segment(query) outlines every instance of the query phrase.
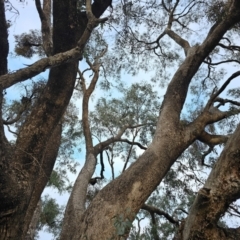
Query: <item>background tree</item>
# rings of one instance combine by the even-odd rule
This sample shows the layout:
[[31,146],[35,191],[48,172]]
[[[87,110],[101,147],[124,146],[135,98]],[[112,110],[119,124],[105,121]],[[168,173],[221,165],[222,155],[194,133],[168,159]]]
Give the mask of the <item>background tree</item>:
[[[86,156],[85,163],[73,187],[64,216],[60,239],[124,239],[130,234],[130,238],[179,239],[239,239],[239,228],[233,229],[220,223],[220,218],[229,208],[238,213],[237,206],[230,205],[239,198],[239,156],[238,141],[239,131],[237,114],[239,114],[238,89],[231,89],[227,92],[232,98],[225,97],[223,93],[233,79],[237,78],[240,73],[230,64],[239,64],[239,45],[234,41],[239,30],[240,12],[240,4],[237,0],[204,2],[198,1],[124,2],[116,3],[109,19],[98,19],[112,3],[108,1],[83,2],[75,1],[53,1],[53,32],[51,26],[51,1],[43,1],[42,7],[40,1],[35,0],[42,26],[40,42],[37,32],[16,37],[17,41],[16,52],[30,58],[32,54],[45,52],[46,57],[25,68],[12,73],[7,73],[7,57],[8,53],[7,24],[5,16],[4,1],[1,1],[0,18],[0,27],[3,33],[0,44],[2,50],[0,85],[3,91],[18,82],[23,81],[35,76],[50,67],[48,80],[39,88],[39,84],[33,84],[32,90],[22,97],[20,102],[14,102],[9,108],[8,115],[2,112],[1,125],[1,204],[0,239],[24,239],[31,228],[41,194],[50,177],[60,147],[64,115],[69,135],[73,134],[75,120],[65,113],[75,88],[82,93],[82,130],[76,130],[85,140]],[[160,85],[168,85],[162,103],[159,103],[157,94],[149,84],[133,84],[128,90],[122,83],[116,87],[123,93],[115,98],[100,98],[96,105],[96,111],[89,114],[89,100],[102,73],[105,78],[101,83],[102,88],[112,87],[111,77],[115,77],[115,82],[119,81],[123,70],[134,75],[140,68],[146,71],[157,70],[151,80],[164,79]],[[96,189],[97,195],[92,192],[89,186],[104,178],[104,158],[108,159],[111,168],[113,181],[109,182],[103,189]],[[134,231],[130,232],[131,224],[140,209],[139,222],[144,215],[151,215],[151,224],[144,233]],[[16,131],[16,142],[11,143],[5,138],[3,124],[8,125],[14,124]],[[85,70],[78,69],[78,60],[85,57],[92,75],[87,79]],[[121,153],[124,162],[121,174],[116,178],[114,163]],[[205,170],[213,168],[205,184],[198,166],[199,162]],[[101,44],[101,49],[87,42],[91,34]],[[94,177],[98,155],[100,155],[100,176]],[[106,27],[109,33],[116,31],[115,42],[106,38]],[[225,65],[232,66],[233,71],[228,78],[224,71]],[[224,149],[218,160],[215,145],[220,145]],[[1,102],[4,112],[8,107],[2,95]],[[141,156],[137,156],[137,146],[145,151]],[[54,202],[48,201],[51,210],[60,210],[54,207]],[[91,31],[100,23],[102,27],[97,29],[99,33]],[[198,40],[191,36],[193,32],[198,34]],[[52,223],[45,213],[45,222]],[[196,102],[194,106],[188,104],[191,100]],[[43,90],[34,92],[34,88]],[[195,180],[199,184],[192,186]],[[66,147],[74,143],[70,141]]]

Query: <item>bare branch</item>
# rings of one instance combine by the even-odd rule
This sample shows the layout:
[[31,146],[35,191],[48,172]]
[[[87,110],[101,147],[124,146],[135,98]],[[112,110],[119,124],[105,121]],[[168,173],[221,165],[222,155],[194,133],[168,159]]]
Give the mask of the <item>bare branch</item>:
[[227,46],[221,43],[219,43],[218,46],[223,47],[221,48],[227,49],[231,51],[240,51],[240,47],[235,45],[231,45]]
[[212,145],[216,145],[224,143],[226,143],[229,138],[229,136],[219,135],[212,135],[204,131],[200,134],[202,135],[199,135],[197,139],[202,142],[212,146]]
[[209,65],[213,65],[211,66],[218,65],[228,63],[235,62],[240,64],[240,61],[239,61],[235,59],[228,59],[230,60],[226,60],[218,62],[213,63],[211,62],[205,61],[203,62]]
[[128,127],[130,126],[126,125],[121,129],[120,129],[116,136],[110,138],[94,146],[95,155],[97,156],[100,152],[111,144],[118,141],[124,133],[127,128],[130,128]]
[[205,163],[205,160],[206,156],[210,154],[213,150],[213,146],[209,146],[208,150],[207,150],[202,154],[201,161],[202,166],[211,167],[211,166]]
[[161,216],[164,216],[169,222],[174,224],[178,226],[179,224],[179,222],[177,221],[171,216],[167,213],[159,209],[149,205],[145,204],[142,204],[144,205],[140,208],[147,211],[151,213],[152,213],[152,212],[157,214]]
[[212,104],[213,102],[217,97],[218,96],[222,93],[232,80],[239,76],[240,76],[240,71],[238,71],[236,72],[229,77],[218,91],[211,96],[206,106],[208,109]]
[[26,80],[35,76],[41,72],[45,71],[47,69],[58,66],[64,63],[70,62],[75,60],[81,58],[85,45],[89,38],[92,31],[98,24],[107,20],[107,18],[100,19],[96,19],[94,16],[94,19],[90,18],[88,22],[87,26],[82,36],[78,42],[76,47],[68,51],[51,56],[47,58],[44,58],[35,62],[35,63],[30,66],[16,71],[17,72],[7,74],[2,76],[0,76],[0,87],[4,88],[5,89],[17,83],[18,82]]
[[138,142],[130,141],[127,139],[122,139],[122,138],[118,141],[121,142],[125,142],[131,145],[136,145],[140,148],[144,150],[148,149],[146,148],[148,147],[145,147],[141,144]]
[[182,38],[177,34],[173,31],[170,29],[168,28],[165,30],[166,32],[169,36],[170,37],[178,44],[184,49],[185,56],[187,56],[188,51],[190,48],[190,44],[186,40]]
[[216,98],[214,102],[219,102],[219,106],[216,107],[218,107],[222,105],[222,106],[226,104],[227,103],[234,104],[232,105],[240,106],[240,102],[235,101],[233,100],[220,98]]
[[51,26],[51,0],[44,0],[43,3],[43,9],[42,9],[40,0],[35,0],[35,4],[41,21],[41,29],[42,33],[43,47],[47,56],[51,56],[52,54],[52,45]]

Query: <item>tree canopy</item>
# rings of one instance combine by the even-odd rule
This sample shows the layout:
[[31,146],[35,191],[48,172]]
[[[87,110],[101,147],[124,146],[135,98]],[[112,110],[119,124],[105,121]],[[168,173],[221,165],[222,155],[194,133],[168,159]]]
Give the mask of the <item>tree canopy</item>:
[[[9,31],[16,23],[9,18],[9,12],[19,14],[16,6],[18,1],[0,0],[0,102],[1,106],[0,131],[0,239],[37,239],[37,232],[45,227],[57,239],[172,239],[177,240],[200,239],[240,239],[239,219],[240,212],[238,200],[240,196],[240,151],[239,147],[240,137],[239,115],[240,111],[240,87],[239,82],[240,46],[238,41],[240,28],[240,2],[236,0],[216,0],[212,1],[186,0],[135,1],[87,0],[34,0],[42,29],[34,29],[14,35],[15,43],[9,42]],[[50,195],[41,195],[46,187],[55,188],[61,193],[66,192],[70,194],[66,208],[61,207]],[[10,56],[34,60],[31,64],[13,71],[9,68]],[[85,156],[81,170],[77,172],[76,152],[81,149]],[[77,173],[76,182],[71,184],[68,178],[69,172]],[[13,91],[13,85],[19,89],[19,93],[10,99],[9,92]],[[27,0],[21,2],[27,6]]]

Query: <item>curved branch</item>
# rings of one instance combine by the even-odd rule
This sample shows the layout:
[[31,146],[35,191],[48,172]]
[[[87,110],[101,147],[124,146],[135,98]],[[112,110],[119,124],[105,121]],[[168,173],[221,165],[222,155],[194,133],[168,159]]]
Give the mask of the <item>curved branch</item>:
[[0,87],[3,89],[9,88],[11,86],[21,81],[23,81],[33,77],[42,72],[46,70],[60,65],[69,62],[73,61],[77,59],[81,58],[85,45],[87,42],[93,30],[98,24],[107,20],[107,18],[102,18],[104,19],[89,19],[87,26],[82,36],[78,42],[76,47],[68,51],[61,53],[59,53],[53,56],[36,61],[35,63],[25,68],[18,70],[15,72],[0,76]]
[[200,134],[202,135],[199,135],[197,139],[202,142],[212,146],[212,145],[216,145],[224,143],[226,143],[229,138],[228,136],[220,135],[212,135],[204,131]]
[[209,108],[212,104],[213,102],[217,97],[218,96],[223,92],[233,79],[237,78],[236,77],[240,76],[240,71],[236,71],[238,72],[233,73],[225,82],[216,93],[213,94],[210,98],[206,106],[207,107]]
[[179,224],[179,222],[177,221],[171,216],[167,213],[159,209],[149,205],[145,204],[142,204],[144,205],[140,208],[147,211],[151,213],[155,213],[159,215],[160,216],[164,216],[169,222],[174,224],[178,226]]
[[219,43],[218,46],[223,47],[221,48],[227,49],[231,51],[240,51],[240,47],[235,45],[231,45],[227,46],[221,43]]
[[216,65],[220,65],[221,64],[235,62],[239,64],[240,64],[240,61],[235,59],[228,59],[230,60],[226,60],[218,62],[213,63],[211,62],[204,61],[204,63],[205,63],[212,66]]
[[185,56],[187,56],[188,50],[189,50],[191,46],[190,45],[186,40],[182,38],[177,34],[169,28],[168,28],[165,30],[169,37],[170,37],[179,45],[184,49]]
[[213,150],[213,146],[209,146],[209,149],[207,150],[202,154],[201,161],[202,166],[211,167],[211,166],[205,163],[205,159],[207,155],[209,155]]
[[144,150],[148,149],[146,148],[148,147],[144,147],[141,143],[132,141],[130,141],[127,139],[122,139],[122,138],[117,141],[121,142],[125,142],[131,145],[136,145],[140,148]]
[[[240,106],[240,102],[235,101],[233,100],[220,98],[216,98],[214,102],[219,102],[219,105],[223,105],[222,106],[226,104],[227,103],[234,104],[232,105]],[[218,105],[217,107],[219,107]]]

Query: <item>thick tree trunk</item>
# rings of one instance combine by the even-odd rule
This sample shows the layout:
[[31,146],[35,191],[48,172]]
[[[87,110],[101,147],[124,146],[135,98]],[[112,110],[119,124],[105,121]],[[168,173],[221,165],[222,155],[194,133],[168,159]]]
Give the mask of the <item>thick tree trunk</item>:
[[216,240],[221,240],[240,239],[240,229],[224,229],[218,226],[218,222],[223,213],[224,214],[231,203],[240,198],[240,144],[240,124],[235,132],[228,141],[216,164],[212,170],[203,188],[199,192],[191,208],[188,216],[181,230],[178,240],[191,240],[196,239],[203,240],[207,239]]
[[[3,234],[0,234],[0,239],[23,239],[26,233],[33,214],[43,189],[47,182],[51,173],[56,157],[56,153],[53,159],[45,162],[39,159],[44,159],[45,149],[49,139],[65,111],[71,97],[74,87],[77,68],[77,62],[65,64],[63,67],[57,67],[51,70],[49,76],[49,80],[41,97],[33,110],[20,130],[17,140],[15,150],[11,161],[8,161],[9,165],[5,166],[6,171],[1,175],[1,182],[4,186],[1,189],[1,213],[3,217],[1,223],[0,229]],[[53,35],[54,45],[54,53],[56,53],[68,50],[74,46],[84,30],[79,25],[78,17],[76,7],[76,1],[54,1],[53,7],[54,23],[54,31]],[[84,21],[86,27],[86,15]],[[4,188],[7,191],[3,192]]]
[[181,154],[196,138],[200,136],[207,124],[220,120],[220,116],[209,112],[207,107],[204,111],[192,124],[185,126],[181,124],[180,119],[181,111],[187,94],[189,83],[203,61],[208,55],[213,50],[227,30],[240,20],[240,5],[239,1],[230,1],[228,11],[223,19],[214,26],[204,42],[200,46],[189,49],[186,59],[176,72],[168,87],[162,106],[155,136],[152,143],[141,157],[120,176],[114,180],[98,193],[85,213],[82,221],[79,225],[80,229],[75,234],[73,239],[105,239],[119,239],[127,236],[129,230],[126,226],[125,232],[120,236],[117,230],[119,221],[127,223],[131,222],[143,204],[161,181],[172,165]]
[[37,232],[37,224],[38,224],[42,209],[42,203],[40,199],[35,210],[30,224],[25,238],[24,240],[34,240],[35,235]]
[[[56,154],[51,154],[53,158],[46,162],[48,153],[46,146],[51,142],[50,137],[55,136],[54,132],[61,118],[64,113],[72,95],[75,83],[78,64],[76,60],[54,68],[50,70],[49,79],[43,93],[38,100],[33,110],[27,118],[19,132],[14,151],[7,152],[6,141],[3,130],[2,119],[0,119],[0,128],[1,146],[0,150],[1,155],[0,164],[1,168],[0,179],[0,187],[1,191],[0,198],[0,239],[24,239],[33,214],[43,189],[47,182],[52,170],[56,158]],[[53,0],[53,54],[60,53],[75,47],[87,26],[87,16],[85,12],[79,12],[77,5],[78,0],[72,0],[68,1],[62,0]],[[0,1],[0,26],[1,30],[0,47],[1,51],[0,64],[7,63],[8,46],[5,23],[4,0]],[[92,6],[93,13],[97,18],[102,14],[111,3],[111,0],[96,0]],[[89,35],[87,37],[79,48],[84,47],[88,39]],[[6,66],[1,66],[4,70],[2,74],[6,74]]]

